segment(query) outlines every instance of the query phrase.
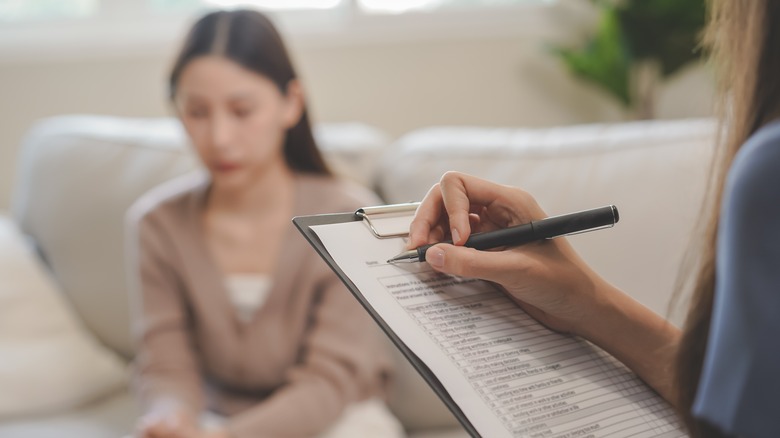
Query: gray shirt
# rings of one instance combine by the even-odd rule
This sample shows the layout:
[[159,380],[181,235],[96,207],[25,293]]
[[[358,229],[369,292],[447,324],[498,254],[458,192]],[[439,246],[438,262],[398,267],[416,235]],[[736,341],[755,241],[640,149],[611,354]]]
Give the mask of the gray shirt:
[[693,409],[695,415],[721,428],[724,432],[745,437],[780,437],[780,120],[758,130],[738,152],[728,174],[724,192],[717,243],[715,300],[707,349],[697,396]]

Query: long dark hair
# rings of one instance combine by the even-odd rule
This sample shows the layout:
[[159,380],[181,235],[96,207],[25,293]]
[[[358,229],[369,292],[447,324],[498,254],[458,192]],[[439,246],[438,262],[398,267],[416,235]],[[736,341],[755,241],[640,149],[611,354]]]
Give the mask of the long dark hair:
[[698,388],[710,326],[716,278],[715,257],[719,210],[726,173],[736,153],[749,137],[764,125],[780,116],[780,57],[777,52],[780,47],[780,3],[776,0],[710,0],[710,23],[705,36],[705,44],[711,48],[719,79],[721,123],[719,142],[720,146],[713,169],[706,218],[707,227],[698,257],[695,285],[678,355],[676,379],[679,390],[679,406],[693,437],[719,437],[724,435],[711,426],[692,417],[691,410]]
[[[170,99],[174,98],[181,73],[191,60],[201,56],[212,55],[221,56],[234,62],[273,81],[283,94],[287,94],[289,82],[297,77],[288,53],[280,35],[271,21],[263,14],[255,10],[214,11],[199,19],[192,27],[172,68],[169,81]],[[287,164],[293,170],[304,172],[327,175],[331,174],[314,140],[307,109],[305,105],[298,124],[288,130],[284,146],[284,152]]]

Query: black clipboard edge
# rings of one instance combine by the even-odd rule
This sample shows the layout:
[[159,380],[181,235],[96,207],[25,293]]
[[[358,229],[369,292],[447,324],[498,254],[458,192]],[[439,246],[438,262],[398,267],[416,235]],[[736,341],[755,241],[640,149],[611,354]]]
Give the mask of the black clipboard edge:
[[291,221],[326,263],[334,272],[358,301],[416,370],[471,436],[475,438],[481,438],[471,423],[443,386],[439,380],[423,361],[416,356],[385,322],[362,295],[354,284],[330,255],[316,234],[310,227],[315,226],[357,221],[363,220],[354,213],[336,213],[319,215],[294,217]]

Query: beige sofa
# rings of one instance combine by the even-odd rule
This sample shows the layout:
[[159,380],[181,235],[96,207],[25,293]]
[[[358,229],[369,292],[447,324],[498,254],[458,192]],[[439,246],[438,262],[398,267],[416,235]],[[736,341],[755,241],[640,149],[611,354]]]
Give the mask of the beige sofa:
[[[460,170],[524,188],[535,194],[549,214],[555,214],[614,203],[620,208],[621,222],[613,231],[576,236],[571,239],[584,257],[606,276],[654,310],[665,315],[678,267],[697,220],[715,126],[708,120],[686,120],[535,129],[456,127],[429,128],[413,132],[392,143],[378,130],[362,124],[332,124],[319,126],[316,134],[332,166],[343,175],[376,189],[390,203],[419,200],[445,170]],[[107,354],[121,357],[120,364],[132,357],[123,254],[123,214],[135,198],[156,184],[192,169],[196,164],[177,123],[169,119],[128,119],[93,116],[64,116],[41,121],[25,139],[13,196],[12,217],[34,244],[88,335],[97,339]],[[0,412],[0,437],[63,437],[108,438],[121,436],[131,429],[136,413],[123,372],[120,384],[92,400],[64,410],[3,417]],[[412,436],[422,438],[468,436],[417,374],[398,356],[400,375],[389,404]]]

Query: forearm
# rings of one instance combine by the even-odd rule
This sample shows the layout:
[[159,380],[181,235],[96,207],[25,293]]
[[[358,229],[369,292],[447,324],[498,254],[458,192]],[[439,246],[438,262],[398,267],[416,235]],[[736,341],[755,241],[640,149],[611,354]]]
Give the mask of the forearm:
[[151,332],[141,338],[136,359],[133,366],[133,387],[146,412],[163,409],[172,409],[178,411],[186,411],[197,417],[206,405],[202,377],[195,357],[186,344],[183,333],[172,333],[164,334]]
[[290,384],[280,389],[269,398],[256,406],[231,418],[227,426],[230,436],[236,438],[263,437],[303,437],[314,436],[324,431],[339,417],[347,403],[345,396],[331,383],[323,379],[311,379]]
[[622,362],[664,398],[675,406],[677,398],[677,390],[674,385],[674,366],[681,333],[679,329],[637,301],[611,285],[604,285],[595,309],[590,313],[597,316],[587,323],[578,334],[602,348]]
[[146,409],[175,404],[185,407],[195,415],[199,414],[204,404],[199,358],[193,348],[194,343],[191,317],[188,311],[187,295],[182,287],[178,264],[172,261],[171,246],[164,243],[168,233],[159,223],[147,218],[136,224],[136,240],[131,241],[131,248],[136,248],[128,255],[132,300],[133,335],[136,348],[136,355],[133,368],[135,389]]

